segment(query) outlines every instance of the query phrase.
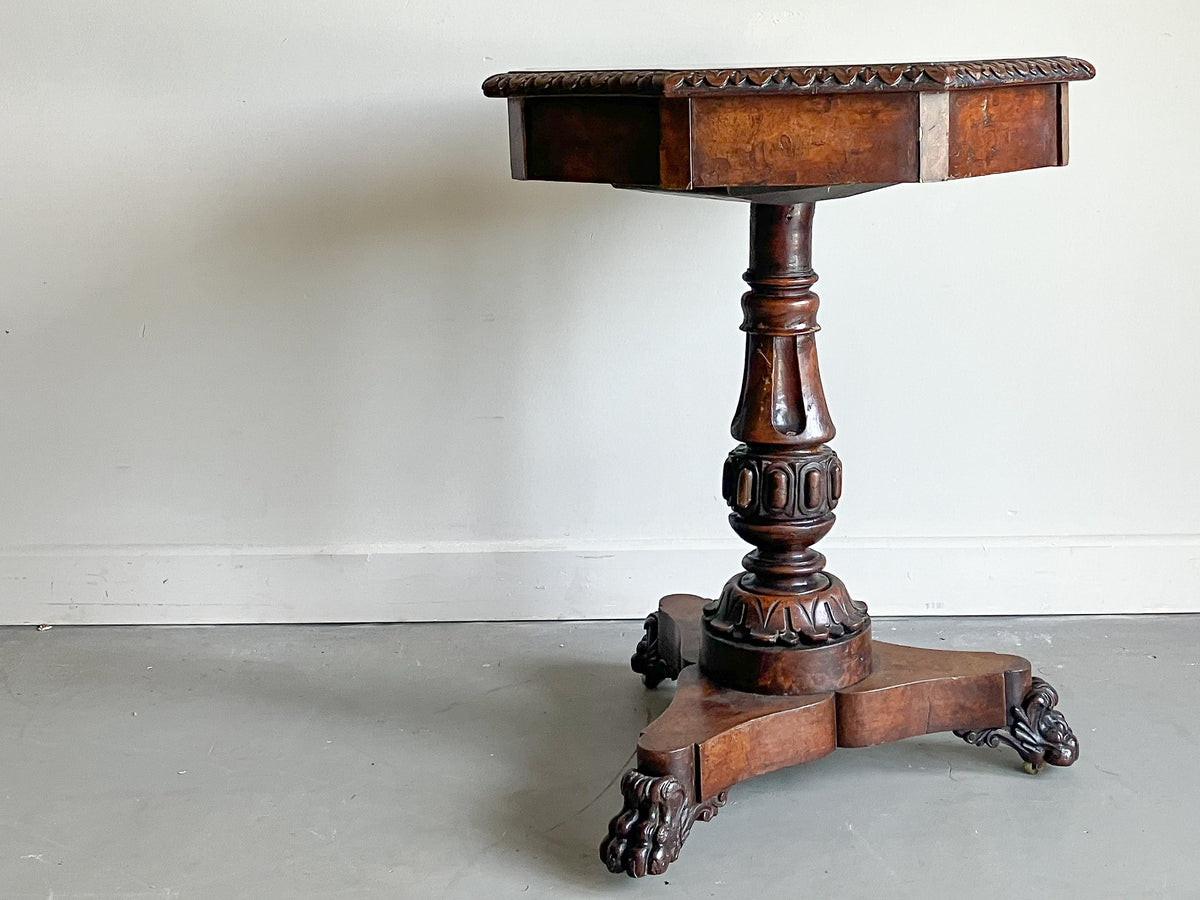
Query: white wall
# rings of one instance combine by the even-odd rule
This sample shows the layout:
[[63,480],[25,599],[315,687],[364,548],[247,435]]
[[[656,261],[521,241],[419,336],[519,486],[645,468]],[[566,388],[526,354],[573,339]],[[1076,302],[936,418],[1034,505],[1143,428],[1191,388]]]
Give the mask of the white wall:
[[727,528],[718,484],[741,367],[738,299],[746,256],[745,205],[654,196],[594,186],[510,182],[504,104],[481,97],[480,81],[506,69],[876,61],[1070,54],[1094,61],[1098,79],[1072,87],[1072,165],[956,183],[900,187],[819,207],[815,250],[822,296],[820,354],[848,481],[836,531],[823,545],[837,571],[876,614],[1200,610],[1200,306],[1195,272],[1198,119],[1189,102],[1200,13],[1185,0],[970,3],[614,2],[150,2],[96,4],[9,0],[0,24],[0,620],[9,622],[240,621],[637,616],[670,589],[714,593],[744,552]]

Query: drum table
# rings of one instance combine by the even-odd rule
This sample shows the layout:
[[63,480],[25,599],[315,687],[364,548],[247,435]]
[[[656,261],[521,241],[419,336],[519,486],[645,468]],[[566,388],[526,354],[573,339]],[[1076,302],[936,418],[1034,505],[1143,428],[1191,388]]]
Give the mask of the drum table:
[[940,181],[1067,163],[1068,82],[1093,78],[1094,67],[1080,59],[1058,57],[945,63],[704,70],[510,72],[486,79],[484,94],[508,99],[512,175],[517,179],[608,183],[623,188],[745,200],[750,204],[749,290],[741,299],[747,343],[741,392],[731,431],[740,443],[725,460],[722,482],[732,527],[753,549],[713,601],[690,595],[668,595],[648,618],[631,664],[649,687],[678,678],[670,707],[641,734],[635,767],[622,779],[623,805],[599,851],[611,872],[662,874],[678,854],[695,821],[713,818],[731,787],[758,774],[817,759],[841,747],[863,747],[946,730],[975,745],[1009,746],[1031,772],[1075,762],[1079,744],[1057,706],[1056,690],[1032,674],[1029,660],[1010,655],[918,649],[874,641],[866,605],[855,598],[812,546],[831,529],[843,482],[842,464],[827,443],[835,434],[823,391],[815,345],[818,296],[812,291],[811,232],[815,204],[901,183]]

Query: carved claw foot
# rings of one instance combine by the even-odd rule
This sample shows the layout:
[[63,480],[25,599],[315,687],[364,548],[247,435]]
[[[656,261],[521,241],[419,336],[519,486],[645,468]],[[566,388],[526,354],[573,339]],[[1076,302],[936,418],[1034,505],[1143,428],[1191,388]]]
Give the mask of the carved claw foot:
[[709,821],[726,801],[726,791],[693,806],[687,789],[672,776],[652,776],[631,769],[622,777],[621,788],[624,798],[624,809],[610,822],[608,835],[600,847],[600,857],[612,873],[624,872],[632,877],[663,874],[670,863],[676,860],[695,820]]
[[1031,774],[1038,774],[1048,764],[1058,766],[1069,766],[1077,760],[1079,751],[1078,741],[1062,713],[1055,708],[1059,699],[1056,690],[1044,680],[1034,677],[1031,688],[1020,706],[1014,706],[1009,712],[1009,723],[1006,727],[971,731],[954,731],[956,735],[973,745],[995,747],[1006,745],[1016,750],[1025,763],[1025,770]]
[[656,611],[648,616],[644,623],[645,634],[639,642],[630,662],[633,672],[643,675],[643,681],[647,688],[654,688],[665,679],[675,679],[679,675],[680,667],[671,663],[662,652],[659,637],[660,626],[659,619],[661,613]]

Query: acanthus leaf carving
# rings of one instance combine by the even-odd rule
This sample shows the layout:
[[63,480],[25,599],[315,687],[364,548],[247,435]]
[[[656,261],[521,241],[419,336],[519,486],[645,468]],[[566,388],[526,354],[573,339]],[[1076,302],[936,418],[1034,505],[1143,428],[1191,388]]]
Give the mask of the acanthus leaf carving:
[[642,675],[644,684],[649,688],[653,688],[666,679],[674,679],[678,677],[680,669],[663,655],[660,640],[660,612],[656,611],[647,616],[643,624],[645,633],[637,645],[631,660],[631,668],[636,673]]
[[1030,689],[1019,706],[1012,707],[1006,727],[975,730],[955,730],[957,736],[976,746],[998,747],[1003,745],[1013,748],[1025,762],[1027,770],[1038,773],[1046,764],[1058,766],[1070,766],[1078,759],[1079,743],[1064,715],[1056,708],[1059,698],[1055,689],[1042,678],[1033,677]]

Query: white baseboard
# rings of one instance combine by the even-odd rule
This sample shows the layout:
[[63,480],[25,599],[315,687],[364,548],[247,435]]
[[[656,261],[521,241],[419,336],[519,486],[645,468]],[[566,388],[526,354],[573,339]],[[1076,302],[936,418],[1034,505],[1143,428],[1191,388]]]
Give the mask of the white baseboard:
[[[530,541],[509,543],[241,549],[202,547],[43,548],[0,551],[0,624],[184,624],[581,619],[639,618],[654,607],[660,594],[689,591],[711,597],[738,567],[745,546],[722,542],[589,543],[579,546]],[[1200,535],[921,539],[830,539],[820,544],[835,571],[876,616],[925,615],[1109,614],[1200,611]]]

